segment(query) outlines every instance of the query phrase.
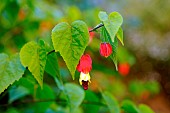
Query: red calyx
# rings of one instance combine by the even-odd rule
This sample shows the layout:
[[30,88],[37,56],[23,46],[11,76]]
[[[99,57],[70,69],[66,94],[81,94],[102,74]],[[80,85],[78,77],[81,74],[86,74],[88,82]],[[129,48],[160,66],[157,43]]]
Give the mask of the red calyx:
[[85,91],[86,90],[88,89],[88,81],[86,81],[82,80],[82,85]]
[[130,65],[127,63],[120,63],[118,67],[118,70],[121,75],[125,76],[129,74],[130,69]]
[[90,72],[92,68],[92,60],[90,56],[91,55],[85,54],[84,56],[83,54],[80,60],[78,65],[77,66],[77,70],[80,72],[82,72],[86,74]]
[[101,43],[100,46],[100,52],[101,56],[103,56],[107,58],[107,57],[111,55],[112,51],[112,45],[111,47],[110,43]]

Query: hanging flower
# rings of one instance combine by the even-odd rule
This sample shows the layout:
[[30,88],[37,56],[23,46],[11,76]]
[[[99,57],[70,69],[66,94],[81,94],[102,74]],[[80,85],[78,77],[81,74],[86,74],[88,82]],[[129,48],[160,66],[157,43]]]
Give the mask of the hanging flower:
[[90,82],[90,77],[89,72],[91,71],[92,67],[92,62],[91,57],[87,54],[84,55],[83,54],[80,60],[78,66],[77,64],[77,69],[80,73],[80,76],[79,81],[80,85],[82,85],[85,91],[86,90],[88,89],[88,86],[91,81]]
[[80,60],[78,65],[77,66],[77,70],[80,72],[82,72],[86,74],[89,73],[92,68],[92,62],[91,57],[87,54],[84,55],[83,54]]
[[111,47],[110,43],[109,43],[103,42],[105,43],[101,43],[100,46],[100,52],[101,56],[103,56],[107,58],[107,57],[111,55],[112,51],[112,45]]

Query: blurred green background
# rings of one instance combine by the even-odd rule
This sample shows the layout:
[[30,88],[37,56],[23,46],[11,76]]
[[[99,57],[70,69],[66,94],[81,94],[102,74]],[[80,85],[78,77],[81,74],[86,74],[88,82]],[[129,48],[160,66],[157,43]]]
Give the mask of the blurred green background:
[[[170,1],[166,0],[144,0],[140,1],[128,0],[127,1],[121,0],[48,0],[0,0],[0,51],[11,55],[20,51],[21,47],[26,43],[30,41],[37,41],[41,38],[51,45],[52,45],[51,38],[51,31],[54,26],[60,22],[72,22],[79,19],[85,21],[90,29],[100,23],[98,16],[99,11],[105,11],[109,13],[115,11],[119,12],[123,16],[124,20],[123,25],[125,47],[120,44],[118,52],[119,69],[122,68],[119,72],[116,71],[113,63],[110,59],[106,59],[100,56],[99,51],[100,40],[97,32],[92,36],[88,46],[85,52],[91,55],[93,62],[93,68],[91,74],[92,82],[88,91],[87,90],[85,100],[89,100],[94,99],[95,103],[102,99],[99,93],[100,88],[110,92],[120,101],[127,98],[131,99],[136,103],[143,103],[147,104],[157,113],[170,113],[170,108],[169,104],[170,86],[170,28],[169,16],[170,6],[169,8]],[[26,100],[32,99],[36,97],[40,99],[50,99],[46,97],[61,99],[64,98],[53,80],[46,72],[44,76],[44,87],[43,91],[35,84],[35,80],[30,76],[30,72],[26,71],[22,79],[16,82],[0,95],[0,107],[2,112],[10,112],[15,113],[19,112],[32,113],[36,112],[57,113],[68,113],[68,107],[61,102],[42,102],[36,103],[16,104]],[[102,106],[91,105],[83,104],[77,113],[108,113],[108,109]],[[78,84],[78,79],[79,73],[77,73],[77,77],[75,81],[72,80],[69,72],[62,58],[58,54],[59,58],[60,71],[64,83],[70,82],[74,82]],[[35,88],[38,88],[36,95],[34,91]]]

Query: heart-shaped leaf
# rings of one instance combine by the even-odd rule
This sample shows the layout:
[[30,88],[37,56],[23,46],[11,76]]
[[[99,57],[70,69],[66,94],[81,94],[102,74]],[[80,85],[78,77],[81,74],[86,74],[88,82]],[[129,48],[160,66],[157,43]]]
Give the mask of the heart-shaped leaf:
[[107,16],[106,12],[101,11],[100,13],[99,11],[99,18],[103,23],[105,27],[111,38],[112,42],[114,42],[114,37],[115,39],[116,34],[121,26],[123,22],[123,19],[121,15],[117,12],[113,12],[108,15],[110,16]]
[[21,63],[22,63],[24,67],[28,67],[29,70],[38,82],[42,88],[43,84],[43,76],[45,68],[46,62],[47,57],[46,48],[44,41],[40,40],[38,44],[32,41],[33,42],[29,42],[22,47],[20,53]]
[[80,58],[84,52],[85,49],[88,43],[89,39],[89,35],[87,26],[83,21],[77,20],[79,21],[74,21],[70,26],[69,24],[64,22],[62,23],[60,23],[53,28],[52,33],[52,40],[54,48],[56,52],[59,51],[65,62],[71,74],[73,79],[74,79],[74,76],[77,65],[79,62]]

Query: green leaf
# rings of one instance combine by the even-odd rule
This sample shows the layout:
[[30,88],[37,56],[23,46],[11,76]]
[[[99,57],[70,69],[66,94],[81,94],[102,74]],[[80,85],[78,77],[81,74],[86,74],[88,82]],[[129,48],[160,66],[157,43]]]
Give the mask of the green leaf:
[[[54,103],[54,102],[55,101],[55,96],[56,97],[54,92],[52,88],[46,84],[45,83],[42,90],[41,87],[38,87],[36,90],[35,99],[37,100],[44,101],[42,100],[47,102],[43,102],[35,103],[33,107],[35,109],[35,113],[45,113],[45,112],[50,106],[50,105]],[[52,101],[48,101],[45,100],[54,100]]]
[[47,56],[47,61],[45,69],[45,71],[53,77],[59,89],[62,90],[64,89],[64,87],[61,80],[61,76],[59,70],[58,62],[56,53],[52,53]]
[[148,81],[144,83],[143,86],[145,89],[146,90],[153,94],[158,94],[160,91],[160,86],[158,82],[156,81]]
[[144,86],[146,85],[141,82],[143,81],[135,80],[134,81],[130,81],[129,85],[129,89],[130,93],[134,95],[135,97],[136,95],[139,96],[143,93],[141,92],[144,92],[145,90]]
[[[88,90],[85,91],[86,95],[85,93],[85,99],[83,100],[90,102],[95,102],[93,103],[97,102],[96,103],[100,102],[99,99],[96,94],[92,91]],[[85,112],[86,110],[86,113],[99,113],[99,108],[101,107],[96,105],[90,104],[83,104],[83,108]]]
[[120,110],[118,102],[113,96],[114,95],[112,95],[108,92],[103,92],[102,95],[104,99],[105,100],[108,107],[110,111],[110,113],[120,113]]
[[45,67],[45,71],[49,74],[54,77],[59,76],[60,76],[59,71],[59,69],[57,57],[56,53],[52,53],[48,55],[47,58],[47,62]]
[[138,109],[134,103],[132,101],[128,100],[124,100],[122,103],[122,106],[121,107],[125,113],[140,113]]
[[123,29],[120,27],[116,35],[119,40],[122,44],[124,47],[123,36]]
[[141,113],[155,113],[150,107],[144,104],[140,104],[139,107]]
[[18,79],[20,80],[14,83],[18,86],[21,86],[25,88],[29,91],[29,94],[34,95],[35,91],[34,93],[34,87],[36,84],[37,86],[36,81],[32,75],[33,74],[26,74],[26,76],[25,76],[20,79]]
[[0,93],[2,93],[9,85],[14,83],[14,81],[19,80],[22,76],[24,74],[25,68],[21,65],[20,61],[19,56],[18,54],[14,55],[13,56],[9,58],[10,57],[6,54],[2,53],[0,55],[0,70],[1,68],[0,73]]
[[19,110],[13,107],[10,107],[10,109],[9,107],[5,113],[21,113]]
[[77,64],[79,63],[80,58],[83,54],[88,43],[89,39],[89,35],[87,25],[82,21],[74,21],[71,25],[71,27],[68,23],[62,22],[64,23],[60,23],[53,28],[52,33],[52,40],[54,48],[56,52],[59,51],[64,60],[65,61],[68,68],[71,74],[73,79],[74,79],[74,76]]
[[78,107],[79,107],[83,100],[85,96],[84,90],[77,85],[69,83],[68,83],[66,84],[65,85],[65,89],[66,93],[68,96],[68,100],[70,107],[71,112],[74,113],[75,113],[75,109],[76,111]]
[[11,103],[18,99],[19,99],[29,94],[29,90],[26,88],[22,86],[16,86],[12,87],[9,91],[9,103]]
[[118,45],[118,41],[116,37],[114,40],[114,42],[112,42],[111,38],[105,27],[102,27],[101,30],[101,40],[104,42],[109,42],[111,44],[112,48],[112,55],[111,53],[110,57],[113,61],[115,65],[116,69],[117,70],[118,70],[117,65],[117,55]]
[[99,15],[99,19],[102,21],[104,21],[108,20],[108,16],[106,12],[100,11],[98,17]]
[[117,55],[118,45],[118,41],[115,37],[115,40],[112,44],[111,42],[112,48],[112,52],[111,56],[110,56],[114,63],[116,68],[116,70],[118,70],[117,63]]
[[28,67],[28,68],[32,74],[38,82],[42,88],[43,84],[43,76],[46,63],[47,56],[46,53],[46,47],[44,41],[40,40],[38,44],[34,42],[29,42],[22,47],[20,52],[21,64],[22,62],[23,66]]
[[103,22],[105,27],[111,38],[112,42],[114,42],[114,37],[115,39],[116,34],[121,26],[123,22],[123,18],[122,17],[118,12],[114,12],[110,13],[108,19],[105,19],[108,17],[105,15],[108,15],[104,12],[100,12],[99,15],[100,20]]

